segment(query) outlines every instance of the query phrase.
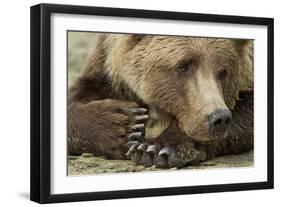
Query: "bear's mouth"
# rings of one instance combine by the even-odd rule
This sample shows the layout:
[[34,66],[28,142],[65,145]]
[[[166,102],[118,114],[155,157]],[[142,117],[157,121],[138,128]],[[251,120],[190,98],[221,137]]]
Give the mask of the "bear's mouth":
[[185,131],[184,132],[186,136],[192,140],[197,143],[206,145],[209,144],[226,139],[228,139],[227,138],[229,134],[229,127],[222,131],[212,132],[211,130],[207,130],[210,132],[207,134],[201,135],[198,131],[198,133],[195,132],[191,135]]
[[177,117],[178,123],[179,128],[190,138],[196,142],[203,143],[207,143],[220,140],[227,138],[228,133],[232,121],[232,117],[231,113],[229,109],[225,107],[218,107],[208,111],[203,111],[192,116],[187,116],[188,112],[184,113],[180,116]]
[[191,138],[194,142],[205,145],[207,145],[211,144],[215,142],[221,141],[225,139],[227,139],[229,132],[229,130],[225,131],[223,135],[212,136],[211,134],[206,140],[205,138],[205,140],[201,138]]

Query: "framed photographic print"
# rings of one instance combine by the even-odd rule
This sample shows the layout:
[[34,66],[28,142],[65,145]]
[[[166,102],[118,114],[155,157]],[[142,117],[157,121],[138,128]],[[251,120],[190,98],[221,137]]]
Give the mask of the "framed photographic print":
[[273,19],[266,18],[187,13],[64,5],[42,4],[31,7],[31,200],[42,203],[94,200],[217,192],[273,188]]

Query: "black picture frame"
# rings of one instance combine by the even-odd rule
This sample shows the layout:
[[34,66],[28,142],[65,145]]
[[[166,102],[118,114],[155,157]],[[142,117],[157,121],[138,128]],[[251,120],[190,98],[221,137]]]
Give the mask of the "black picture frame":
[[[274,34],[274,20],[269,18],[221,15],[188,13],[161,11],[143,10],[111,8],[49,4],[40,4],[31,7],[31,109],[31,150],[30,154],[31,158],[30,193],[30,200],[42,203],[64,202],[127,198],[154,196],[159,196],[187,194],[218,192],[266,189],[272,189],[274,186],[274,150],[273,144],[274,110],[273,100],[274,90],[273,52]],[[50,127],[51,123],[50,104],[51,97],[50,84],[51,77],[50,70],[50,34],[51,30],[50,23],[50,15],[53,13],[61,13],[120,17],[144,18],[201,22],[208,22],[256,25],[262,25],[267,26],[268,44],[267,53],[268,63],[267,67],[268,79],[267,89],[268,95],[267,99],[268,107],[268,116],[267,125],[268,129],[267,140],[267,181],[263,182],[255,182],[232,184],[227,184],[196,186],[145,189],[114,191],[65,194],[50,194],[50,171],[51,167],[50,158]]]

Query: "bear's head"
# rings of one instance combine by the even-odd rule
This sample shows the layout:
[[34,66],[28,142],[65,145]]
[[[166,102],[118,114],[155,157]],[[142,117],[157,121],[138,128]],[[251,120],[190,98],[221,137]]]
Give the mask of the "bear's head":
[[128,89],[133,93],[153,110],[151,114],[152,118],[156,120],[160,117],[165,117],[162,132],[169,122],[173,117],[177,120],[179,128],[189,137],[199,142],[206,142],[225,137],[231,122],[232,117],[231,113],[238,99],[239,91],[247,90],[251,88],[253,83],[252,60],[252,40],[186,37],[168,36],[136,35],[111,35],[107,40],[107,49],[108,55],[105,64],[109,75],[117,87],[121,84],[128,86]]

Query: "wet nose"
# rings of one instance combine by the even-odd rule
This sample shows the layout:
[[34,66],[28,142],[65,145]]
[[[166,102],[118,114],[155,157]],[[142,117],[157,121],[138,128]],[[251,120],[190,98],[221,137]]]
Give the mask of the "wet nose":
[[208,121],[209,129],[212,130],[216,130],[223,129],[229,126],[231,122],[231,118],[232,119],[230,111],[226,109],[219,109],[212,112],[212,113],[208,115]]

